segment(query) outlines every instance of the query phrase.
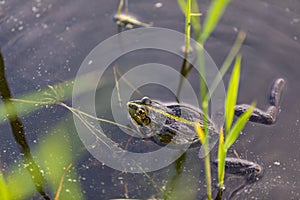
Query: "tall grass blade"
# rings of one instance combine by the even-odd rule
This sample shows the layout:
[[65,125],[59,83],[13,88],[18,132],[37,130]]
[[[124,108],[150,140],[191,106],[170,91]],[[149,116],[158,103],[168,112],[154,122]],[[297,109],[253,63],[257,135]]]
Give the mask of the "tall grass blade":
[[199,38],[200,34],[201,25],[200,20],[201,13],[200,12],[197,2],[197,0],[192,0],[192,7],[191,9],[193,14],[200,14],[197,16],[198,15],[193,15],[191,19],[192,23],[192,26],[195,34],[195,38]]
[[[96,77],[94,72],[91,72],[76,78],[76,81],[82,82],[81,88],[77,91],[73,91],[73,87],[75,79],[70,79],[52,86],[43,88],[39,90],[26,93],[17,97],[17,99],[12,99],[14,105],[18,113],[11,112],[11,110],[8,111],[11,116],[15,116],[16,114],[20,117],[24,116],[41,108],[47,105],[52,105],[56,103],[56,101],[62,101],[68,99],[72,96],[80,95],[86,92],[90,91],[91,86],[98,77]],[[7,117],[5,110],[5,105],[2,103],[0,103],[0,124],[5,122]],[[99,88],[104,86],[108,83],[108,79],[104,79],[103,84],[98,86]],[[56,87],[60,91],[55,91]],[[89,82],[85,81],[87,80],[92,80]],[[11,105],[7,105],[8,107]]]
[[235,141],[239,135],[241,131],[244,127],[251,115],[253,111],[256,104],[257,103],[252,103],[248,110],[240,116],[231,130],[226,138],[226,140],[224,146],[227,151],[230,147]]
[[221,128],[220,131],[219,147],[218,150],[218,173],[219,187],[222,188],[224,182],[225,170],[225,164],[226,152],[227,152],[224,145],[224,135],[223,128]]
[[0,170],[0,199],[3,200],[10,200],[9,190],[8,189],[3,176],[2,172]]
[[[218,86],[223,77],[228,70],[234,59],[238,53],[245,39],[246,35],[244,32],[239,32],[235,41],[228,55],[222,65],[219,71],[220,73],[219,77],[218,74],[211,85],[210,91],[211,92],[206,95],[212,95],[215,90]],[[212,97],[210,96],[206,98],[209,100]]]
[[233,70],[229,84],[227,94],[225,105],[225,109],[226,129],[226,134],[228,133],[232,124],[233,119],[234,115],[234,108],[236,104],[236,101],[238,92],[240,73],[241,57],[239,54],[236,59],[236,61]]
[[179,6],[179,7],[184,14],[187,14],[185,13],[186,9],[186,4],[187,6],[186,0],[177,0],[177,2]]
[[201,127],[200,123],[195,123],[195,126],[194,126],[199,138],[200,142],[203,144],[204,144],[206,140],[205,135]]
[[223,14],[228,4],[229,2],[230,4],[230,0],[213,0],[213,2],[211,3],[206,16],[200,37],[200,41],[203,45],[205,42],[212,32]]

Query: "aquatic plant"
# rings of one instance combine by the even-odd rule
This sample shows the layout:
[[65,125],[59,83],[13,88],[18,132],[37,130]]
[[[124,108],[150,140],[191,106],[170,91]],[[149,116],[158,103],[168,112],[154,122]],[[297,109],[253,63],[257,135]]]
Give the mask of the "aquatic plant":
[[225,160],[228,150],[237,139],[241,131],[244,127],[251,115],[255,106],[255,103],[253,103],[248,110],[239,117],[234,126],[232,126],[235,109],[236,102],[238,91],[240,75],[241,56],[237,56],[235,64],[232,73],[228,88],[227,93],[225,104],[225,136],[222,129],[220,131],[220,135],[218,153],[218,172],[219,188],[221,189],[223,188],[225,169]]
[[[254,104],[239,118],[233,127],[232,126],[236,101],[238,90],[240,70],[241,60],[241,56],[237,56],[228,89],[225,105],[225,136],[221,128],[220,133],[218,155],[219,162],[218,165],[218,172],[219,188],[223,188],[225,169],[225,159],[229,148],[235,141],[248,120],[254,108]],[[196,1],[187,0],[178,0],[179,5],[186,15],[185,32],[186,36],[185,49],[189,49],[190,43],[189,44],[190,36],[190,26],[192,25],[195,29],[196,40],[202,45],[204,44],[218,23],[227,6],[230,2],[230,0],[213,0],[210,5],[202,27],[201,28],[199,20],[195,20],[191,21],[192,14],[191,16],[192,5],[196,7],[194,8],[199,14],[197,3]],[[196,125],[195,129],[199,136],[199,139],[204,146],[205,153],[206,155],[204,159],[207,190],[207,198],[212,200],[211,177],[211,172],[209,150],[209,141],[207,124],[204,123],[204,126]],[[199,48],[198,51],[200,78],[201,98],[203,111],[204,115],[209,116],[208,109],[208,104],[210,97],[206,87],[205,66],[203,52],[203,48]],[[234,58],[237,54],[246,35],[242,32],[239,33],[236,41],[226,59],[220,69],[220,77],[216,77],[210,89],[213,92],[230,66]]]

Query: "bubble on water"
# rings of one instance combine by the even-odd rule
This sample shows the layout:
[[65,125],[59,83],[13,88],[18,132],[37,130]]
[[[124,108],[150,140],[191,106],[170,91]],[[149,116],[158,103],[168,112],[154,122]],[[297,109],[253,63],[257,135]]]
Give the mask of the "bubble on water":
[[19,26],[18,29],[19,31],[23,30],[24,27],[23,26]]
[[158,3],[155,3],[155,7],[158,8],[160,8],[164,5],[160,2],[156,2]]
[[293,18],[291,22],[289,23],[294,24],[295,24],[300,22],[300,18]]
[[48,29],[48,25],[44,23],[41,24],[42,28],[46,29],[47,27]]
[[278,161],[274,161],[273,165],[274,164],[276,166],[280,166],[280,162]]
[[37,7],[33,6],[32,8],[32,12],[34,12],[35,13],[39,11],[39,9]]

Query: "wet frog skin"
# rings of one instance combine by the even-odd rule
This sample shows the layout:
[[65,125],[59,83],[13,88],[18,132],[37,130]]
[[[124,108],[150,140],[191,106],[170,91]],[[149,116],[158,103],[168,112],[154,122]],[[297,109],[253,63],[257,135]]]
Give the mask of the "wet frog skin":
[[[269,100],[270,105],[267,109],[266,111],[261,110],[257,108],[255,108],[249,120],[250,121],[264,124],[268,125],[273,124],[276,122],[278,114],[279,114],[280,107],[279,105],[281,97],[282,92],[285,85],[285,83],[284,79],[280,78],[274,82],[274,83],[271,89]],[[239,116],[245,112],[250,106],[251,105],[246,104],[242,104],[240,105],[236,105],[235,108],[235,116]]]
[[[244,159],[228,157],[225,160],[225,169],[227,173],[233,174],[246,177],[246,181],[249,182],[254,182],[258,180],[262,177],[263,173],[263,168],[258,164]],[[213,162],[216,166],[218,164],[218,160],[216,160]]]
[[132,101],[127,103],[127,107],[130,118],[132,122],[138,130],[145,138],[149,138],[159,145],[163,146],[169,144],[179,145],[186,144],[199,143],[198,137],[194,130],[194,123],[198,122],[203,125],[205,119],[207,123],[209,128],[212,133],[217,134],[217,131],[213,122],[206,117],[204,115],[201,111],[196,109],[191,106],[184,105],[180,104],[164,104],[160,102],[152,100],[147,97],[145,97],[140,100]]
[[[209,118],[205,117],[201,111],[196,109],[191,106],[174,103],[175,104],[164,104],[158,101],[154,101],[147,97],[145,97],[140,100],[132,101],[127,103],[128,112],[131,120],[141,134],[152,139],[155,142],[160,145],[165,145],[171,143],[179,145],[188,143],[192,144],[195,143],[199,143],[198,137],[194,130],[193,122],[198,122],[203,125],[204,119],[207,123],[211,134],[217,134],[217,131],[213,122]],[[280,107],[279,105],[282,93],[285,83],[284,79],[278,78],[274,83],[272,87],[269,100],[270,105],[265,112],[257,108],[256,107],[249,120],[253,122],[270,125],[276,122]],[[226,158],[225,163],[227,173],[245,176],[248,182],[253,182],[259,179],[262,175],[262,167],[257,164],[250,161],[237,158]],[[238,116],[244,113],[251,105],[246,104],[245,104],[235,106],[235,114]],[[218,164],[217,160],[213,163]]]

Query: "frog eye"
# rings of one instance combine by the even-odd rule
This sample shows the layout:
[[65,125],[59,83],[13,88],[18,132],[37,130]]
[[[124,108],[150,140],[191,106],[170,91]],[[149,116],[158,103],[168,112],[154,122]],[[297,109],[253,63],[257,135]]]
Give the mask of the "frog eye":
[[144,108],[139,108],[136,110],[136,114],[143,116],[145,115],[145,111]]
[[141,103],[147,105],[151,105],[152,101],[149,97],[144,97],[141,99]]

